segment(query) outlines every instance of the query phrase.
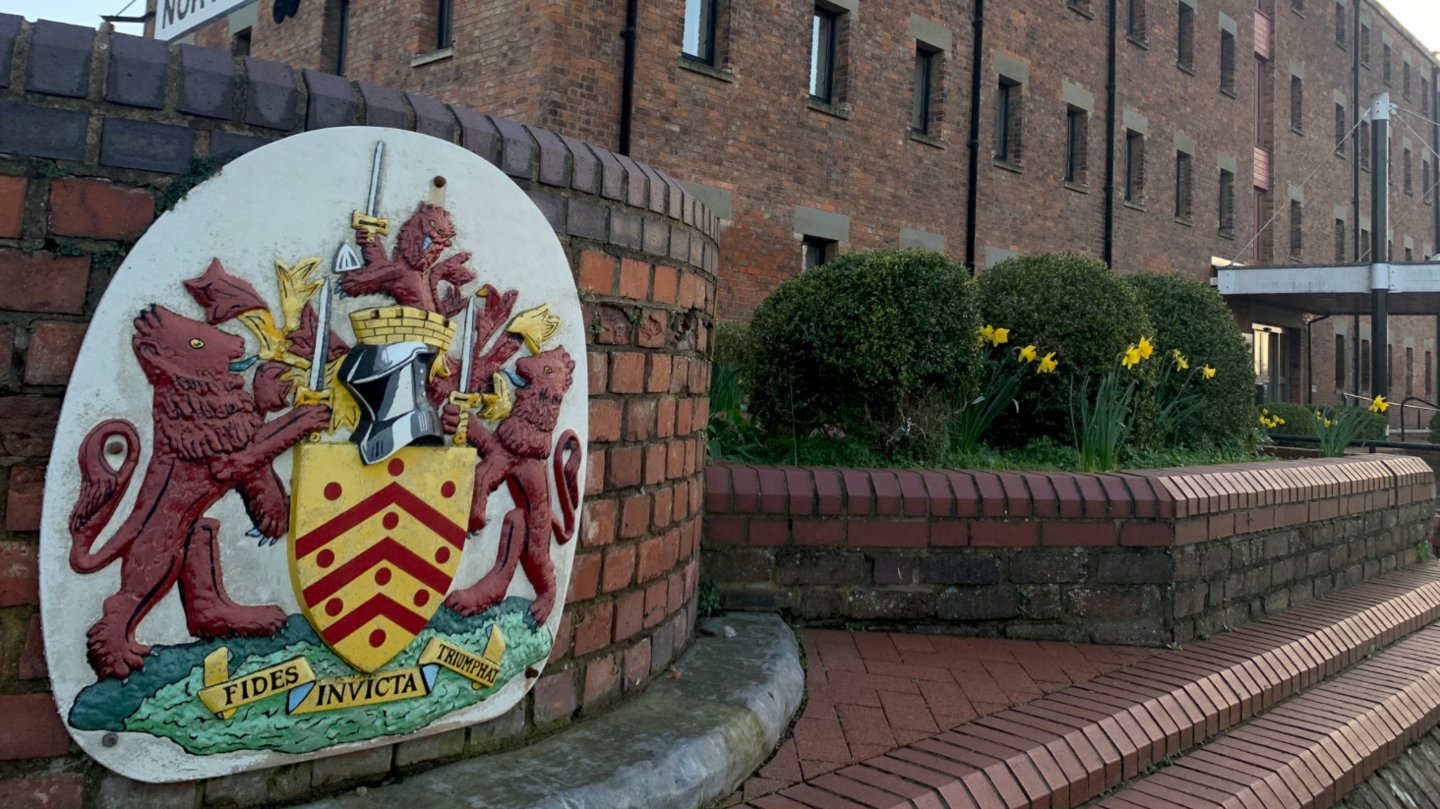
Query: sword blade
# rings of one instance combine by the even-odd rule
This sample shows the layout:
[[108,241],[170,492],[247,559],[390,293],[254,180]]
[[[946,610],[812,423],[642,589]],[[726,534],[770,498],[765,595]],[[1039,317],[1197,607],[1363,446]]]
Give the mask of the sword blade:
[[381,141],[377,141],[372,168],[371,180],[367,202],[366,213],[372,217],[378,216],[379,195],[385,143]]
[[461,375],[458,390],[462,393],[470,393],[474,349],[476,340],[475,333],[476,305],[475,298],[472,294],[468,301],[464,326],[464,337],[462,343],[462,358]]
[[330,280],[327,276],[319,293],[319,299],[316,307],[317,323],[310,372],[310,390],[317,392],[324,390],[325,370],[328,354],[330,331],[329,327],[331,295]]

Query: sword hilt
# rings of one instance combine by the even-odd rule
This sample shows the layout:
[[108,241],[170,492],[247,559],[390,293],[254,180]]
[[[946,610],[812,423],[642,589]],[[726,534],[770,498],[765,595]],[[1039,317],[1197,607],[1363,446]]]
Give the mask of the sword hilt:
[[[332,406],[332,389],[316,391],[302,385],[296,391],[294,407],[300,407],[310,405],[323,405],[328,407]],[[306,437],[309,442],[314,443],[321,440],[321,432],[313,432]]]
[[466,441],[469,411],[479,407],[482,402],[482,395],[477,393],[466,393],[459,391],[454,391],[449,395],[448,403],[456,406],[459,410],[459,421],[454,436],[454,445],[463,446]]

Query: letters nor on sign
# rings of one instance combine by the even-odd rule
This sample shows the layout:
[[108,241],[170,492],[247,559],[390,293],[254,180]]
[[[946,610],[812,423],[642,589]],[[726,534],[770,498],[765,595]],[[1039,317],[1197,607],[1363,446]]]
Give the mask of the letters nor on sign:
[[240,8],[251,4],[259,0],[159,0],[156,16],[155,38],[168,41],[178,38],[212,20],[227,15]]

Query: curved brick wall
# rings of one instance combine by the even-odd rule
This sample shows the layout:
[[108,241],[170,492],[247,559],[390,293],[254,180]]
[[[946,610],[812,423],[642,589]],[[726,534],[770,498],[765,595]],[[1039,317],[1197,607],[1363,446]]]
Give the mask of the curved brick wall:
[[[616,702],[662,673],[693,637],[709,365],[706,357],[713,320],[718,220],[668,176],[607,150],[425,97],[216,51],[0,15],[0,465],[8,466],[0,556],[0,775],[0,806],[15,807],[254,805],[296,800],[438,761],[509,747]],[[592,426],[584,517],[567,606],[551,663],[529,697],[511,713],[489,724],[365,752],[195,784],[149,787],[119,779],[73,751],[50,698],[40,639],[35,561],[43,475],[61,398],[89,316],[113,274],[116,256],[154,220],[155,198],[199,157],[224,158],[301,130],[358,124],[409,129],[456,142],[491,161],[523,187],[548,218],[571,258],[588,323]]]
[[962,634],[1079,642],[1160,645],[1223,631],[1329,594],[1416,561],[1418,546],[1432,535],[1436,476],[1419,458],[1377,454],[1324,459],[1133,471],[1111,474],[837,469],[717,464],[706,468],[705,572],[717,582],[726,607],[783,610],[811,622],[921,625]]

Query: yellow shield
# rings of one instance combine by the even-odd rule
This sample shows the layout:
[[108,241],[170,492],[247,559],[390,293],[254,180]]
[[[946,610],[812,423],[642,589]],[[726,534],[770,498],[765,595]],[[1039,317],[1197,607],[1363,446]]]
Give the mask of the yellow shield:
[[362,464],[357,447],[349,442],[298,444],[294,455],[289,559],[292,583],[304,614],[320,636],[339,657],[359,671],[374,672],[405,648],[428,623],[448,593],[463,550],[473,491],[476,452],[471,448],[407,447],[373,466]]

